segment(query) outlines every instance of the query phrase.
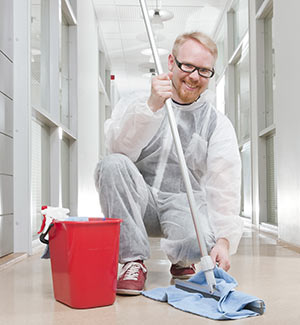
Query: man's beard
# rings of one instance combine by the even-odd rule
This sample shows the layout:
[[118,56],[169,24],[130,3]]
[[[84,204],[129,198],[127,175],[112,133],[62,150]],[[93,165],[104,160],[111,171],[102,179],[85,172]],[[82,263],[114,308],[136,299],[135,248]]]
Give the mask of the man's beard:
[[178,94],[179,98],[185,103],[192,103],[198,99],[201,93],[200,89],[198,87],[197,91],[192,92],[186,91],[185,91],[181,88],[180,87]]
[[[199,86],[196,87],[194,91],[189,91],[186,89],[184,89],[185,86],[183,81],[180,81],[180,87],[176,87],[178,86],[173,83],[173,85],[176,90],[178,96],[180,100],[184,103],[192,103],[196,101],[205,89],[203,89]],[[189,85],[193,86],[197,86],[190,83],[189,84]]]

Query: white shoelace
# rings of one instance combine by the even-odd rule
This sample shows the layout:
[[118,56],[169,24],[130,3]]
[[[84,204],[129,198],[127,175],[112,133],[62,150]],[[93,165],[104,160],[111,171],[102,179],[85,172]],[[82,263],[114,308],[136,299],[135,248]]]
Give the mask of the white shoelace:
[[130,262],[132,263],[127,263],[123,268],[121,272],[121,276],[122,275],[125,273],[123,280],[138,280],[139,271],[141,268],[144,273],[147,271],[143,265],[139,263],[135,262]]

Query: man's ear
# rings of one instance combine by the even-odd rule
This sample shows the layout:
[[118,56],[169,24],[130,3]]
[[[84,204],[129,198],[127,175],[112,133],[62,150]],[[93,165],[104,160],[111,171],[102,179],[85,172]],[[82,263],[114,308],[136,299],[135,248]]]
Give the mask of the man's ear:
[[169,54],[168,59],[168,67],[169,71],[173,71],[174,66],[175,62],[174,57],[172,54]]

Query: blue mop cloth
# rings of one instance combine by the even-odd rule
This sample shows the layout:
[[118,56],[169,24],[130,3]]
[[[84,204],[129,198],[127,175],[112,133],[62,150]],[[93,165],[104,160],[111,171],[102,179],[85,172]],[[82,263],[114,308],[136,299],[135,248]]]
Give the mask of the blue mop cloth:
[[[263,304],[263,310],[265,310],[265,306],[263,301],[256,297],[245,294],[234,290],[237,285],[236,280],[220,268],[215,267],[214,272],[218,291],[219,289],[220,300],[218,301],[212,298],[206,298],[200,293],[191,293],[172,286],[165,288],[158,288],[143,292],[142,294],[147,297],[158,301],[167,302],[174,307],[184,311],[192,313],[209,318],[217,320],[239,319],[259,315],[259,313],[243,308],[247,305],[250,304],[254,306]],[[204,272],[199,272],[188,281],[190,281],[205,286],[207,285]]]

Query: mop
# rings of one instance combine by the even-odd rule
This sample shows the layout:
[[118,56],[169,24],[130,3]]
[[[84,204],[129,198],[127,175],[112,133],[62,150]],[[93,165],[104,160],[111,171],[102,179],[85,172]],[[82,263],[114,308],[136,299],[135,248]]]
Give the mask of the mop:
[[[213,262],[211,258],[208,254],[205,242],[201,232],[200,221],[197,216],[197,212],[195,200],[191,184],[189,177],[181,143],[173,110],[171,102],[171,98],[168,98],[165,104],[165,107],[167,111],[169,122],[175,146],[186,191],[189,204],[199,246],[200,250],[201,257],[200,266],[201,264],[201,269],[205,274],[209,291],[212,294],[216,289],[216,282],[213,271],[214,267]],[[140,2],[147,31],[148,36],[152,50],[157,72],[159,74],[163,73],[162,67],[155,42],[146,4],[144,0],[140,0]],[[181,282],[181,286],[183,285]]]
[[[212,260],[208,253],[206,245],[201,230],[200,221],[197,215],[197,210],[193,190],[191,184],[185,159],[172,106],[171,98],[166,100],[165,107],[167,112],[169,123],[173,138],[185,187],[197,238],[200,250],[201,257],[200,264],[202,273],[205,277],[200,285],[194,281],[185,281],[175,280],[175,288],[181,289],[189,293],[199,293],[204,297],[211,297],[214,301],[218,301],[222,298],[218,289],[215,274],[219,274],[220,269],[216,269]],[[152,51],[157,73],[162,75],[163,71],[155,41],[145,0],[139,0],[150,44]],[[247,307],[254,312],[260,314],[264,313],[264,303],[260,300],[256,298],[254,303],[249,303]],[[238,284],[234,281],[235,285]]]

